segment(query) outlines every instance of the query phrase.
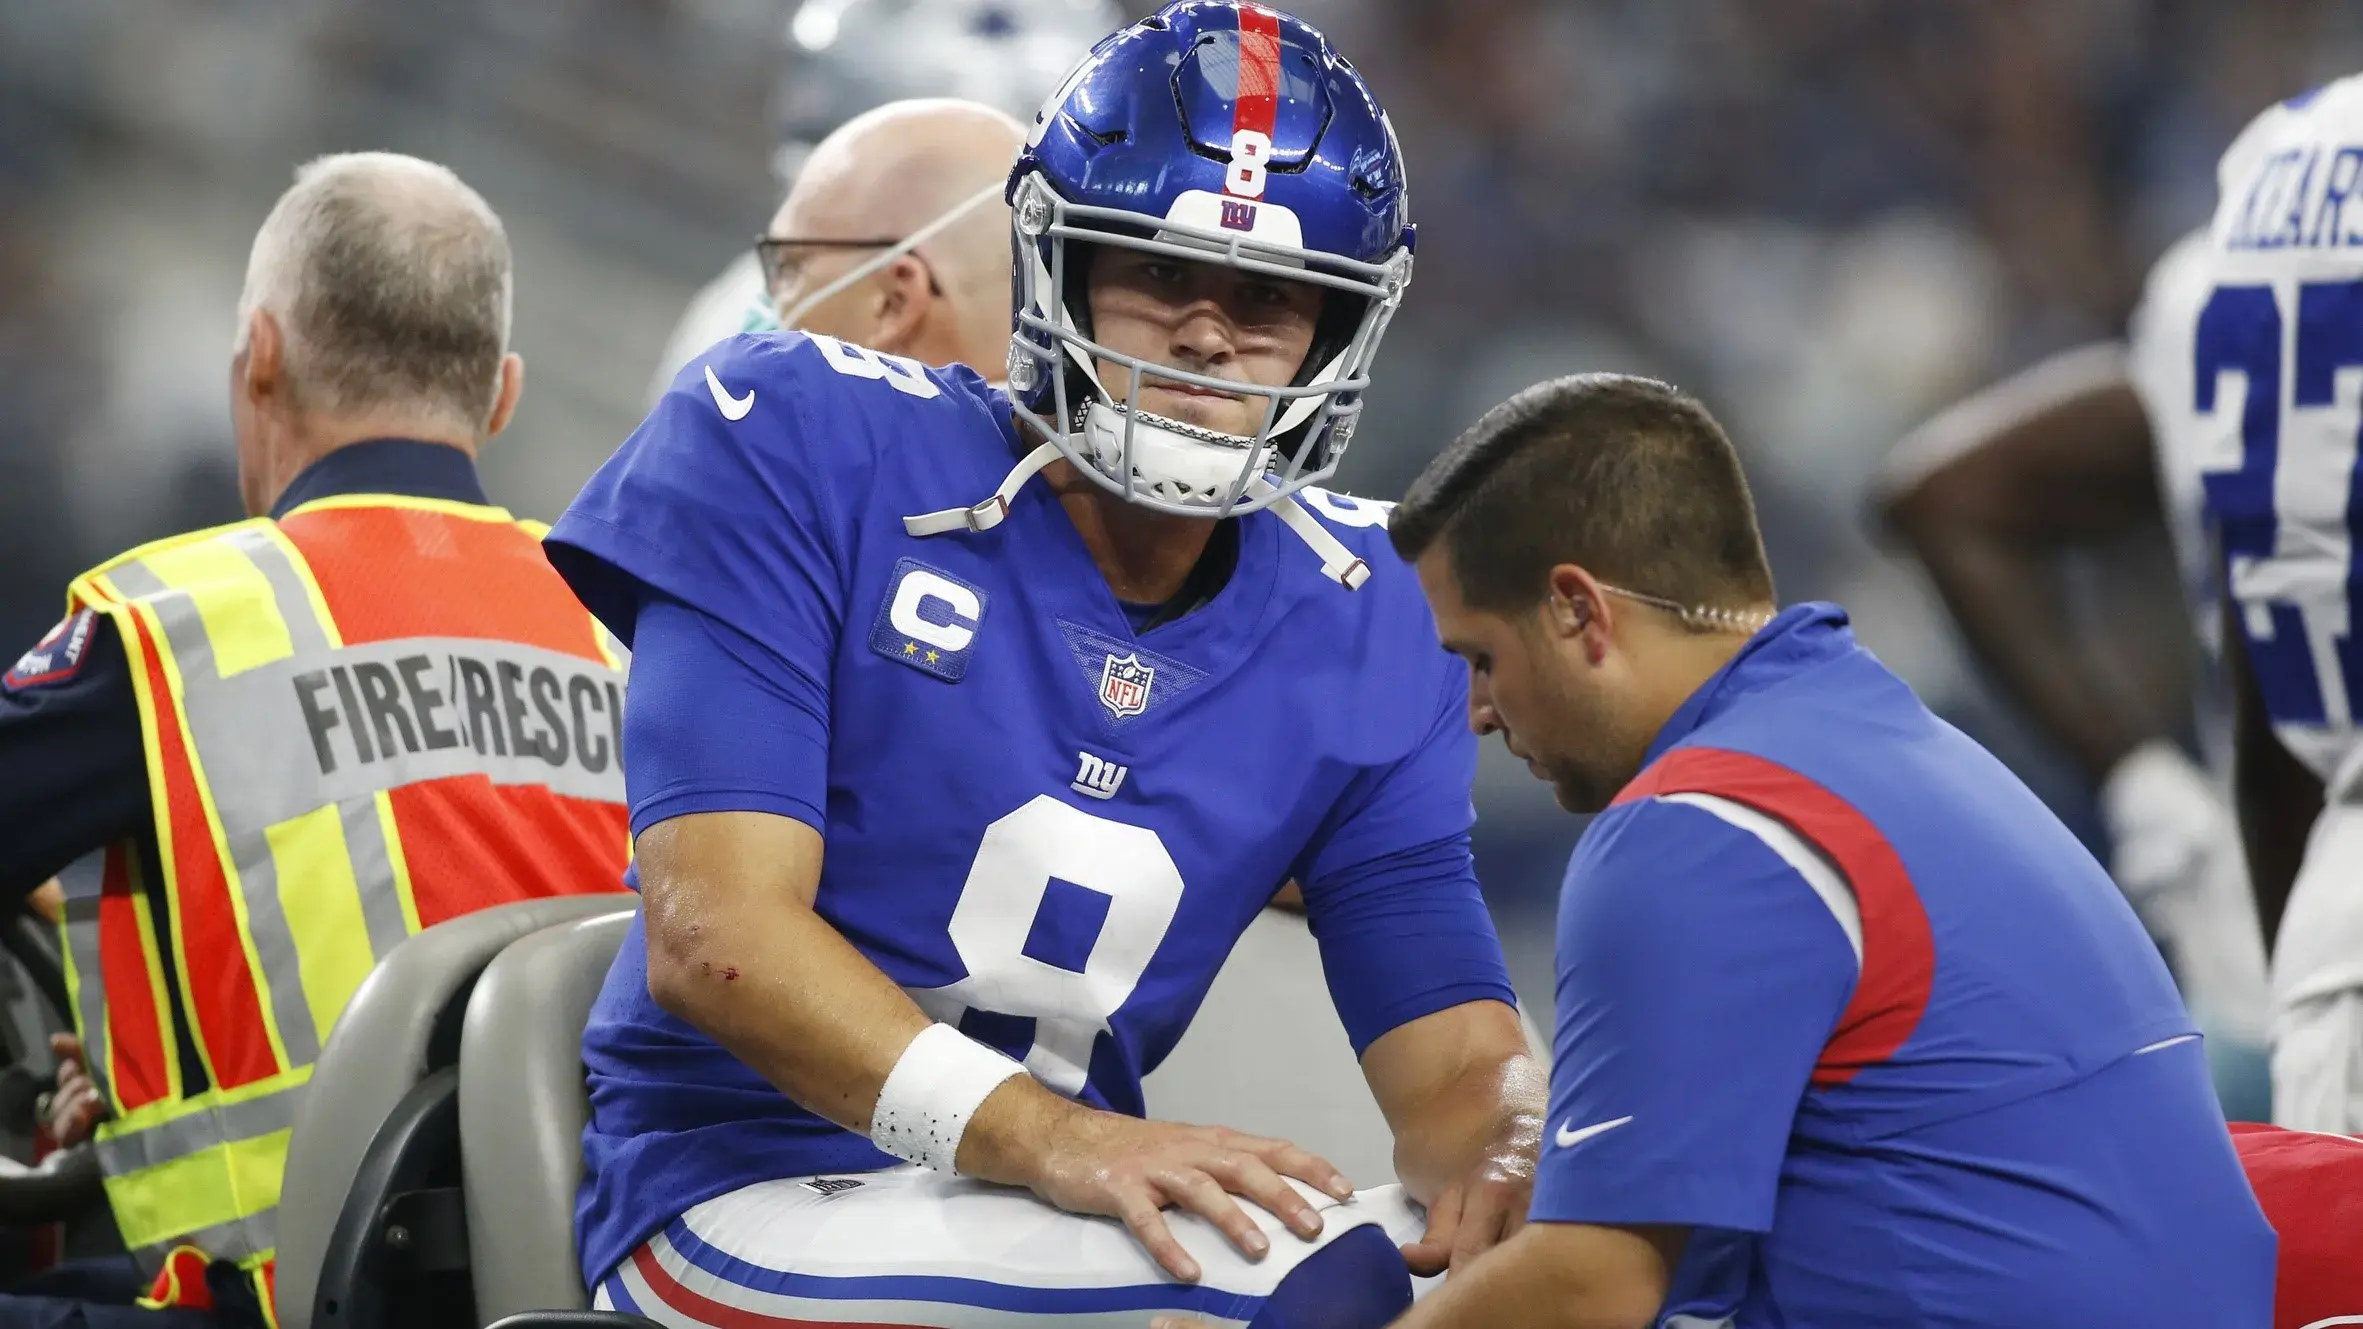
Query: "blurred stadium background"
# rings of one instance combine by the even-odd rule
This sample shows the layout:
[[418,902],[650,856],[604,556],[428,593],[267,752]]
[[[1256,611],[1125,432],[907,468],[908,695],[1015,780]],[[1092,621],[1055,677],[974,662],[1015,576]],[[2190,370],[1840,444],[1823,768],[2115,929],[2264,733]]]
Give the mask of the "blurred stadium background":
[[[2363,64],[2363,6],[2314,0],[1298,0],[1370,76],[1405,140],[1420,236],[1418,274],[1342,487],[1391,498],[1442,440],[1516,386],[1578,368],[1653,372],[1701,393],[1732,426],[1750,463],[1784,597],[1844,600],[1865,639],[1941,710],[1988,742],[2089,834],[2087,791],[1981,684],[1918,572],[1883,549],[1864,512],[1866,481],[1891,442],[1933,407],[2052,350],[2119,332],[2150,260],[2212,207],[2214,159],[2261,106]],[[691,293],[749,241],[775,204],[774,113],[796,0],[0,0],[0,651],[30,643],[54,618],[71,574],[146,537],[237,517],[225,384],[232,315],[250,236],[297,163],[324,150],[388,147],[446,161],[485,194],[508,222],[519,269],[517,343],[530,368],[518,423],[485,458],[493,494],[523,514],[552,518],[637,419],[659,349]],[[1576,824],[1495,748],[1479,786],[1481,867],[1527,1000],[1548,1020],[1549,911]]]

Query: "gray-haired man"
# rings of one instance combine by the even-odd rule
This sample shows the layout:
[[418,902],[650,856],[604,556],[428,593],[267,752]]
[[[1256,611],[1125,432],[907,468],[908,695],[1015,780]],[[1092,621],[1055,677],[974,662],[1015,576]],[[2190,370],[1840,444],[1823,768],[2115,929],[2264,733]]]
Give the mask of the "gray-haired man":
[[443,166],[375,152],[307,163],[261,225],[251,253],[228,380],[246,522],[157,541],[109,561],[71,584],[66,618],[0,678],[0,899],[23,896],[54,875],[62,885],[66,963],[77,1035],[64,1039],[50,1128],[67,1146],[89,1137],[129,1259],[68,1268],[0,1300],[0,1325],[265,1325],[277,1250],[276,1209],[286,1136],[322,1041],[372,964],[406,936],[451,916],[511,899],[620,888],[626,840],[615,739],[623,679],[613,650],[540,555],[537,532],[489,504],[475,473],[474,453],[512,417],[523,364],[508,348],[513,273],[504,227],[482,198]]

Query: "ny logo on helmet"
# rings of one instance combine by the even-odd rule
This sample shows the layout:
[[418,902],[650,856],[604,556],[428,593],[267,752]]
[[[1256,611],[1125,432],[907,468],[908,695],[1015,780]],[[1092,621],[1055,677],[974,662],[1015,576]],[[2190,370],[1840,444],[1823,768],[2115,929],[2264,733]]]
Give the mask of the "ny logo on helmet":
[[1141,663],[1136,652],[1120,657],[1110,654],[1105,658],[1098,697],[1116,719],[1122,719],[1142,714],[1148,705],[1155,673],[1154,667]]
[[1255,204],[1225,198],[1220,203],[1220,223],[1223,228],[1251,232],[1254,228],[1257,211]]

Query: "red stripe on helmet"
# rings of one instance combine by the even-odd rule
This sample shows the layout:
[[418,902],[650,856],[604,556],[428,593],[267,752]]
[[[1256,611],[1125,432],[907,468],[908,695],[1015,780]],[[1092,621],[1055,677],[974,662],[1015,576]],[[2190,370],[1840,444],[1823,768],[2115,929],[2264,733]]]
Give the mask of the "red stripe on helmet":
[[1279,99],[1281,42],[1277,15],[1272,11],[1248,4],[1239,5],[1239,61],[1233,132],[1252,131],[1270,138],[1275,126]]

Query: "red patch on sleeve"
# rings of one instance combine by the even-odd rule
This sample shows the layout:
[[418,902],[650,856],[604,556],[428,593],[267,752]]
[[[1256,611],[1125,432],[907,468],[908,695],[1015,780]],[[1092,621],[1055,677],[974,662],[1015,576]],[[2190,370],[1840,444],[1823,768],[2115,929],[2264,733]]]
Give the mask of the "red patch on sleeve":
[[1830,859],[1855,893],[1862,922],[1862,966],[1854,993],[1810,1078],[1817,1088],[1845,1084],[1866,1067],[1886,1061],[1908,1041],[1929,1007],[1936,967],[1933,933],[1917,891],[1896,849],[1866,816],[1825,787],[1769,760],[1746,753],[1702,747],[1677,747],[1660,758],[1614,798],[1615,805],[1675,792],[1702,792],[1724,797],[1778,819]]
[[66,682],[78,674],[87,655],[96,617],[95,610],[83,609],[68,615],[21,657],[5,675],[0,675],[0,684],[12,691]]

